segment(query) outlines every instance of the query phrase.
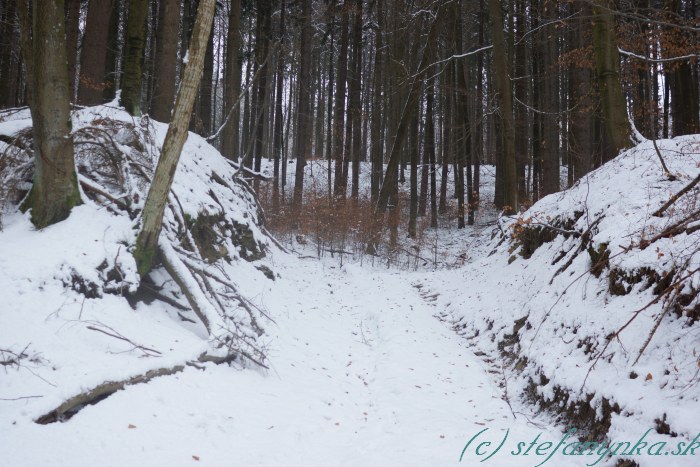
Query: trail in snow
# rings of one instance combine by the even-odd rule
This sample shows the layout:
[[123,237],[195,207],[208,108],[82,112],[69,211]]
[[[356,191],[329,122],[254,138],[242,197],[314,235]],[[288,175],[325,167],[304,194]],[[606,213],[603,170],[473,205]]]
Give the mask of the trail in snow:
[[[531,441],[542,429],[529,425],[523,415],[515,419],[496,382],[498,377],[466,347],[464,341],[433,316],[437,310],[423,297],[405,272],[377,272],[351,265],[336,268],[320,262],[281,258],[280,275],[267,296],[257,297],[274,315],[278,326],[271,326],[269,357],[273,368],[267,374],[212,365],[203,371],[188,367],[184,373],[131,387],[81,411],[67,423],[40,426],[24,420],[7,431],[2,443],[12,447],[8,465],[133,466],[166,466],[195,465],[232,466],[267,465],[301,466],[410,465],[421,466],[456,465],[466,442],[479,431],[489,427],[494,447],[508,428],[510,440]],[[501,451],[483,465],[505,466],[535,465],[543,459],[512,457]],[[482,459],[466,452],[463,465],[473,465]],[[554,430],[545,430],[543,437],[556,441],[562,436]],[[556,466],[583,464],[567,464],[571,458],[557,458]]]

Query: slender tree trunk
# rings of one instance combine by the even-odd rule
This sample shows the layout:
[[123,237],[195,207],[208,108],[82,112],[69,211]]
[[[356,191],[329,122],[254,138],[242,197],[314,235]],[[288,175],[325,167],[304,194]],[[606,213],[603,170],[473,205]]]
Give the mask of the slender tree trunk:
[[280,166],[280,162],[282,158],[283,142],[283,120],[284,122],[283,107],[284,65],[284,52],[283,48],[285,31],[285,11],[286,9],[285,0],[281,0],[280,5],[280,29],[278,42],[277,61],[276,84],[275,118],[274,122],[275,126],[274,143],[273,153],[274,157],[273,193],[272,200],[273,209],[277,210],[279,205]]
[[512,92],[510,84],[508,69],[508,55],[503,30],[503,20],[500,2],[496,0],[488,0],[489,16],[492,28],[495,79],[500,101],[501,115],[503,127],[503,187],[504,193],[502,206],[506,214],[512,214],[518,211],[517,181],[515,154],[514,129],[512,111]]
[[[266,108],[268,57],[271,23],[271,0],[259,0],[257,3],[257,20],[255,54],[255,60],[257,77],[254,81],[255,103],[255,127],[254,136],[255,140],[254,157],[254,170],[260,173],[262,156],[264,144],[264,120],[263,116]],[[254,185],[256,192],[258,188],[259,179],[254,179]]]
[[103,97],[104,101],[111,101],[115,99],[118,79],[117,72],[118,68],[119,46],[119,26],[120,14],[124,0],[112,0],[112,7],[109,22],[108,37],[105,64],[105,74],[103,79],[105,86],[103,93]]
[[[517,0],[517,11],[515,19],[516,34],[512,34],[512,40],[519,39],[512,49],[515,55],[514,60],[514,96],[522,103],[527,102],[527,59],[526,20],[527,5],[525,0]],[[518,192],[519,199],[527,199],[528,189],[525,176],[529,143],[527,109],[521,104],[515,102],[515,118],[514,122],[516,161]]]
[[188,136],[188,127],[203,70],[204,57],[211,28],[216,0],[200,0],[199,7],[189,46],[189,59],[185,66],[181,84],[179,88],[171,122],[170,122],[161,153],[143,210],[141,229],[137,239],[134,255],[139,273],[142,277],[150,272],[155,261],[165,208],[183,146]]
[[363,0],[356,0],[354,11],[353,42],[353,78],[350,83],[349,92],[349,118],[353,120],[352,129],[352,175],[351,198],[357,203],[359,195],[359,181],[362,140],[362,104],[361,100],[362,80],[362,38]]
[[201,135],[205,135],[212,132],[212,98],[214,74],[214,22],[212,22],[212,32],[210,35],[205,54],[202,79],[200,85],[198,104],[196,111],[195,131]]
[[[698,80],[693,78],[692,64],[688,61],[682,61],[675,64],[670,73],[672,76],[670,83],[671,105],[672,135],[677,136],[700,133],[700,120],[698,90]],[[681,2],[678,0],[666,0],[666,7],[669,11],[677,14],[678,16],[683,17],[683,13],[681,9]],[[686,6],[687,10],[691,6]]]
[[[569,144],[571,157],[570,162],[573,166],[573,176],[576,181],[590,171],[592,167],[593,139],[593,127],[591,99],[590,100],[592,77],[591,69],[582,64],[573,63],[569,83],[571,107],[575,109],[572,113],[570,120]],[[581,20],[579,27],[573,28],[572,33],[571,45],[572,49],[582,50],[585,45],[582,37],[584,24]],[[584,1],[579,1],[576,6],[582,8],[584,12],[588,11]]]
[[349,34],[348,30],[349,16],[349,8],[351,0],[344,0],[341,16],[342,14],[340,26],[341,29],[340,48],[338,59],[338,71],[336,83],[335,105],[334,112],[333,143],[335,164],[334,197],[345,196],[345,186],[343,183],[343,169],[344,161],[347,156],[344,153],[344,136],[346,139],[350,135],[344,135],[345,119],[345,110],[346,88],[348,69],[348,50]]
[[[433,91],[430,89],[432,85],[432,80],[428,79],[425,84],[426,92],[426,103],[424,131],[423,137],[424,141],[421,162],[421,178],[419,199],[418,208],[418,217],[426,216],[428,197],[429,170],[430,164],[429,145],[434,152],[434,128],[432,102],[430,102],[430,107],[428,107],[427,99],[427,95]],[[432,136],[433,140],[429,140]],[[429,130],[431,134],[429,135]]]
[[31,4],[30,0],[19,0],[17,7],[17,13],[20,29],[20,49],[24,66],[26,82],[26,100],[31,109],[32,103],[32,84],[34,77],[33,43],[32,34],[32,21]]
[[157,51],[156,56],[153,98],[151,102],[151,115],[156,121],[169,122],[175,95],[177,73],[177,61],[181,0],[160,0],[158,27],[156,43]]
[[[455,83],[456,99],[455,118],[459,129],[458,133],[460,140],[457,146],[456,158],[458,173],[457,181],[458,215],[458,228],[465,228],[465,165],[467,165],[467,208],[470,213],[471,220],[470,224],[473,224],[473,213],[470,206],[472,199],[471,188],[472,184],[471,175],[471,167],[468,163],[471,157],[471,127],[469,118],[468,95],[465,59],[459,59],[455,64]],[[463,54],[462,19],[460,3],[455,3],[454,7],[455,13],[455,36],[456,54]]]
[[31,209],[31,218],[34,225],[39,229],[68,218],[72,208],[82,203],[80,196],[75,169],[73,140],[71,134],[70,100],[71,93],[68,75],[63,0],[34,0],[32,10],[33,17],[32,32],[32,56],[33,64],[31,113],[33,126],[35,168],[33,186],[22,207],[23,210]]
[[543,90],[542,94],[543,98],[543,137],[541,141],[542,151],[542,176],[541,195],[544,196],[559,191],[560,183],[558,102],[559,85],[556,62],[558,35],[559,28],[552,27],[557,18],[556,5],[552,2],[544,2],[544,10],[542,14],[543,21],[550,24],[544,27],[539,46],[542,51],[543,78],[539,80],[542,84]]
[[310,88],[311,74],[311,55],[312,51],[311,16],[312,12],[311,5],[311,0],[301,0],[301,34],[298,91],[298,119],[296,140],[298,148],[293,203],[296,209],[300,208],[302,204],[304,173],[307,156],[310,152],[312,132],[312,125],[311,118],[313,110],[311,106],[312,93]]
[[15,14],[17,7],[17,2],[23,0],[7,0],[2,16],[0,18],[0,80],[2,80],[2,86],[0,86],[0,108],[7,107],[13,107],[15,104],[15,87],[11,84],[17,80],[13,77],[16,66],[13,56],[13,45],[15,34]]
[[438,29],[439,20],[441,16],[442,8],[438,5],[438,10],[435,17],[432,21],[426,40],[417,69],[420,72],[412,80],[408,94],[402,109],[390,154],[385,178],[380,191],[375,209],[375,214],[382,214],[386,211],[390,197],[395,193],[401,154],[401,147],[405,138],[412,111],[416,109],[421,87],[420,84],[429,59],[429,49],[428,45],[434,40]]
[[435,137],[434,118],[434,80],[429,78],[426,88],[426,117],[425,140],[425,151],[427,155],[430,173],[430,189],[431,227],[436,228],[438,224],[437,216],[438,216],[437,198],[436,167]]
[[374,204],[378,197],[380,186],[382,182],[384,149],[383,137],[381,129],[383,120],[382,105],[383,76],[382,74],[384,54],[383,27],[384,22],[382,6],[382,2],[376,2],[377,29],[375,31],[374,67],[374,83],[372,108],[371,133],[372,138],[371,149],[371,184],[370,188],[371,194],[371,200]]
[[[325,154],[327,161],[327,185],[329,204],[332,200],[332,173],[333,147],[333,134],[334,130],[333,119],[334,66],[334,41],[335,37],[333,24],[329,25],[330,42],[328,66],[328,80],[327,103],[327,107],[326,143]],[[334,3],[329,4],[329,11],[334,11]]]
[[126,51],[123,68],[121,104],[130,115],[141,116],[141,100],[145,37],[149,3],[148,0],[130,0],[126,34]]
[[241,90],[241,79],[242,65],[240,21],[241,17],[241,0],[231,0],[229,14],[229,22],[227,34],[225,86],[224,115],[228,115],[235,104],[236,108],[224,126],[222,137],[223,141],[222,148],[223,155],[234,161],[239,160],[239,140],[240,118],[241,114],[239,101]]
[[[80,21],[80,16],[81,0],[65,0],[64,8],[65,14],[65,19],[66,45],[68,65],[68,77],[71,91],[70,98],[72,101],[76,88],[76,79],[77,53],[79,49]],[[83,45],[87,44],[84,39]]]

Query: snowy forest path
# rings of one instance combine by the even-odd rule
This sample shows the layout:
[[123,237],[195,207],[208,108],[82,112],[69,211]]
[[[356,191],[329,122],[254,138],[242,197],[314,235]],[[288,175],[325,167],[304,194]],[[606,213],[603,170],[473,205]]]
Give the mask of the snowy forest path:
[[[530,426],[524,417],[513,415],[498,386],[499,375],[488,375],[489,367],[469,350],[465,340],[434,316],[439,312],[419,286],[421,274],[363,268],[352,264],[339,267],[323,261],[305,260],[280,255],[274,262],[279,277],[254,299],[274,317],[276,324],[267,323],[270,371],[238,370],[221,365],[208,365],[205,371],[188,367],[181,373],[132,386],[76,414],[69,422],[41,426],[32,424],[13,431],[19,438],[6,441],[20,443],[30,430],[51,440],[43,450],[26,450],[26,465],[102,465],[175,466],[186,465],[231,466],[416,466],[477,465],[481,459],[469,448],[461,465],[459,459],[467,440],[488,427],[483,439],[497,445],[509,429],[508,453],[518,441],[532,441],[543,429],[545,438],[555,442],[562,437],[558,432]],[[538,464],[506,453],[505,449],[483,465],[514,466]],[[80,452],[66,449],[83,439]],[[556,465],[583,465],[565,463],[571,458],[559,458]]]

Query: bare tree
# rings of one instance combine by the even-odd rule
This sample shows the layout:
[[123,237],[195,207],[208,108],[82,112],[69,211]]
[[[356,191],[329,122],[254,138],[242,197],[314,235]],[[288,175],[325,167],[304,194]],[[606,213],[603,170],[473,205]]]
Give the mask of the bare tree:
[[140,232],[137,239],[134,255],[140,275],[144,276],[150,272],[156,256],[166,202],[174,179],[181,152],[188,135],[188,127],[203,71],[204,57],[212,24],[216,0],[200,0],[197,16],[190,41],[187,61],[179,88],[171,122],[170,122],[161,153],[143,210]]

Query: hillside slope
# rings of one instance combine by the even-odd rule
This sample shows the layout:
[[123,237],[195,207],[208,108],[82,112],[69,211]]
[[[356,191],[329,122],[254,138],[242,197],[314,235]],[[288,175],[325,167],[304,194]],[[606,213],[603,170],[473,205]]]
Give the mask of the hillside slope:
[[[84,204],[74,208],[68,219],[38,232],[16,206],[30,185],[33,168],[30,133],[31,121],[26,110],[1,123],[0,134],[11,136],[11,144],[0,143],[1,163],[5,203],[4,229],[0,233],[0,293],[4,297],[0,319],[0,360],[6,370],[0,379],[2,398],[37,396],[4,407],[3,416],[47,420],[68,417],[84,403],[100,398],[114,390],[104,383],[122,382],[180,370],[184,364],[207,360],[236,359],[243,363],[264,361],[264,328],[268,321],[246,298],[268,288],[275,278],[268,253],[275,247],[264,231],[262,212],[245,184],[233,176],[237,169],[201,138],[191,133],[183,151],[166,213],[160,247],[171,266],[168,273],[161,265],[143,283],[138,276],[132,254],[141,210],[167,126],[147,118],[135,119],[115,107],[103,106],[76,111],[73,118],[76,159]],[[74,400],[73,408],[63,403],[86,394],[85,400]]]
[[[457,272],[437,273],[421,281],[427,295],[438,294],[433,302],[439,313],[475,346],[508,369],[504,377],[509,393],[534,403],[542,410],[556,414],[563,425],[576,427],[586,439],[636,439],[649,429],[663,442],[691,441],[697,433],[697,415],[700,411],[700,369],[698,333],[700,273],[699,188],[694,187],[658,217],[653,213],[697,176],[700,165],[700,138],[693,136],[657,142],[674,180],[663,174],[652,141],[640,144],[576,183],[571,189],[546,197],[517,218],[503,219],[493,234],[491,253]],[[688,465],[688,458],[664,458],[664,465]],[[652,458],[633,458],[641,465],[660,465]]]

